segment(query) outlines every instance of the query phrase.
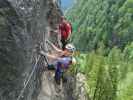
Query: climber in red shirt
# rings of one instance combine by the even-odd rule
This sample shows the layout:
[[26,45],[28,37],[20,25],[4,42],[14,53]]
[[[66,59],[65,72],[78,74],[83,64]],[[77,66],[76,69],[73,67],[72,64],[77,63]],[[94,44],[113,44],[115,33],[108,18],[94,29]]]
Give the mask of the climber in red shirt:
[[64,50],[66,45],[68,42],[70,38],[70,36],[72,32],[72,28],[71,23],[70,23],[66,20],[64,16],[62,16],[61,19],[61,21],[59,25],[59,32],[61,37],[62,47],[63,51]]

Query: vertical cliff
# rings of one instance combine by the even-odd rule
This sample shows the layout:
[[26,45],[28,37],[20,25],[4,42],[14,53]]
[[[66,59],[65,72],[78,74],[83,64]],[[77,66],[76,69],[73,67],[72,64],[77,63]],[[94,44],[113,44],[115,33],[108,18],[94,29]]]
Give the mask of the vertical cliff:
[[38,48],[41,46],[43,50],[47,51],[48,48],[46,48],[45,40],[48,39],[58,45],[59,43],[56,30],[59,21],[59,17],[63,14],[62,13],[58,5],[59,4],[57,0],[0,0],[0,100],[78,100],[76,96],[75,96],[73,92],[75,91],[77,85],[76,84],[76,78],[69,76],[69,80],[68,83],[62,85],[62,87],[56,85],[53,78],[54,72],[48,71],[46,71],[45,62],[44,58],[38,54]]
[[[53,16],[55,20],[51,20],[51,25],[55,26],[54,25],[54,23],[58,23],[58,16],[60,15],[60,11],[58,8],[56,1],[48,0],[0,0],[0,100],[16,100],[24,86],[25,86],[29,76],[31,73],[38,57],[38,55],[36,51],[36,47],[38,47],[42,42],[43,44],[46,37],[47,29],[48,26],[49,28],[48,18],[52,18],[50,17]],[[40,79],[43,69],[44,65],[42,56],[37,65],[38,66],[35,70],[27,86],[24,91],[23,96],[19,99],[28,100],[36,100],[39,90],[40,86],[41,88],[41,83]],[[53,9],[55,9],[57,13],[53,13]],[[45,50],[44,44],[41,46],[43,46]],[[56,14],[54,15],[51,14]]]

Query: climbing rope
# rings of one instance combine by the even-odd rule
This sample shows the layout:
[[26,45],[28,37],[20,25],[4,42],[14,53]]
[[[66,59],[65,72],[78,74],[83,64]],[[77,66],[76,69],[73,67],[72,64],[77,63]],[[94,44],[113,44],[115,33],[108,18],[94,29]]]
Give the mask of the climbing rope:
[[[24,92],[32,77],[37,67],[37,65],[40,59],[41,55],[39,55],[37,59],[36,57],[36,61],[34,65],[32,70],[27,79],[28,80],[24,82],[24,87],[22,88],[18,97],[17,100],[20,100],[23,95]],[[45,61],[48,67],[49,64],[47,59],[45,55],[44,57]],[[43,49],[42,48],[42,44],[43,46],[42,42],[40,46],[39,45],[39,50]],[[51,43],[50,40],[49,43]],[[46,42],[46,41],[45,40],[45,42]]]
[[27,81],[26,81],[24,86],[20,92],[19,96],[18,96],[17,100],[20,100],[23,95],[24,92],[26,88],[32,77],[37,67],[37,65],[41,56],[39,54],[39,57],[37,59],[36,57],[36,61],[32,70],[29,76],[28,77]]

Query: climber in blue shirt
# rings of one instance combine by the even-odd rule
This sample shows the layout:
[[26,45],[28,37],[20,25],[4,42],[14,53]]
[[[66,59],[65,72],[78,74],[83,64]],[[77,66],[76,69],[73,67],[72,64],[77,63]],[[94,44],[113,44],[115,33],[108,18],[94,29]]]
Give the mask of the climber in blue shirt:
[[54,60],[55,70],[55,80],[57,84],[60,84],[61,77],[63,79],[65,79],[63,75],[64,71],[68,69],[71,64],[75,64],[76,62],[75,58],[73,56],[75,49],[75,48],[72,44],[68,44],[66,45],[64,50],[62,50],[58,48],[53,44],[49,42],[48,43],[56,50],[56,54],[49,54],[42,51],[40,53],[43,55],[48,57],[49,58]]

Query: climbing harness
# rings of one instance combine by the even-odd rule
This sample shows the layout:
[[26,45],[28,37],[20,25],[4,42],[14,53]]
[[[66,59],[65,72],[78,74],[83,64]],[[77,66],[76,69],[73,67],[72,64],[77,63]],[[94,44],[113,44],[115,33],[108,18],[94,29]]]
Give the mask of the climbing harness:
[[33,68],[29,76],[28,77],[27,81],[26,81],[24,86],[20,92],[19,96],[18,96],[17,100],[20,100],[23,95],[24,92],[26,88],[32,77],[37,67],[37,65],[41,56],[39,54],[39,57],[37,58]]

